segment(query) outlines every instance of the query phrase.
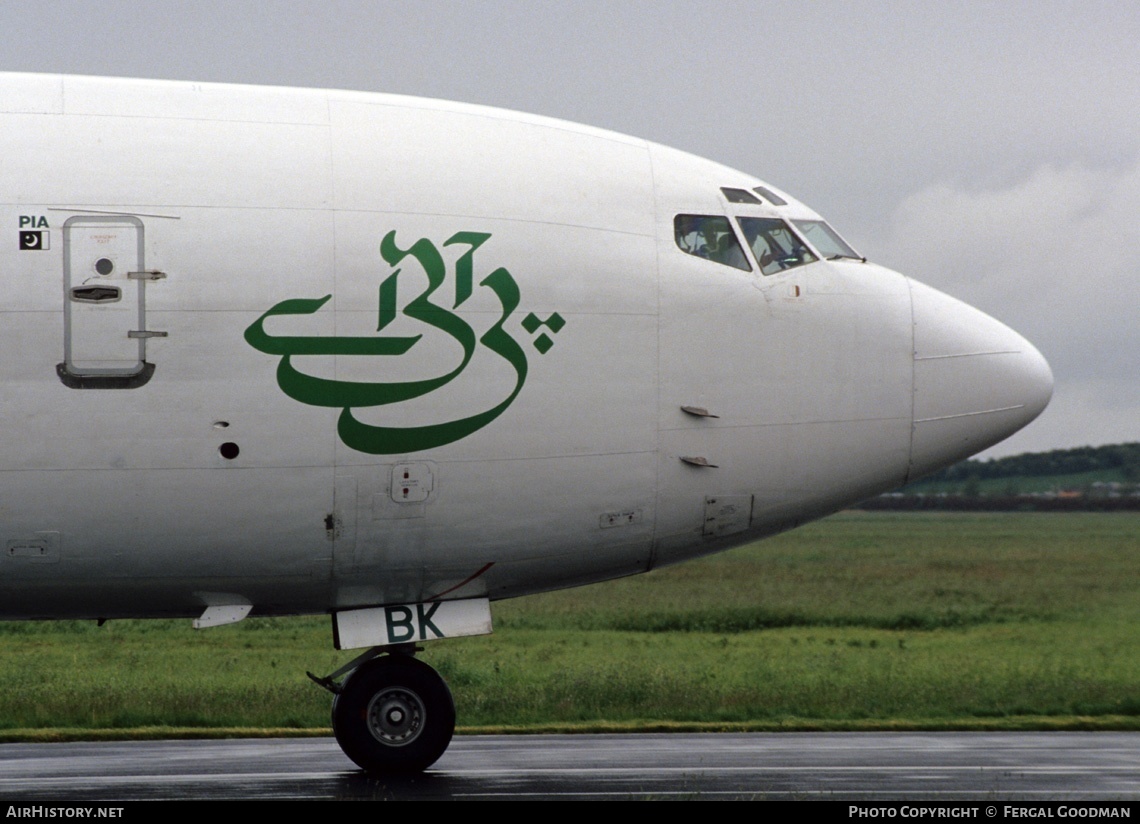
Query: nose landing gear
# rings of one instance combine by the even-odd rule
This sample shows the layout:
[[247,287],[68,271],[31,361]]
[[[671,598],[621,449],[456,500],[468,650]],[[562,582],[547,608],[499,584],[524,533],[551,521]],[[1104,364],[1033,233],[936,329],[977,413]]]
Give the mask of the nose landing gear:
[[432,667],[406,654],[392,654],[382,657],[372,657],[352,670],[343,683],[337,684],[330,679],[312,679],[335,693],[332,709],[332,725],[337,742],[348,757],[367,772],[387,774],[422,772],[439,759],[450,743],[455,727],[455,706],[447,684]]

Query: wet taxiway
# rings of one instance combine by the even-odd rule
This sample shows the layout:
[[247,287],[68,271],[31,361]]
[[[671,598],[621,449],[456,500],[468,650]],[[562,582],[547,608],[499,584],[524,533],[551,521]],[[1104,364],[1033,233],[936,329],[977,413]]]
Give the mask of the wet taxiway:
[[0,799],[68,803],[172,799],[596,799],[625,798],[902,800],[923,799],[934,801],[1018,799],[1033,801],[1140,800],[1140,733],[785,733],[777,734],[699,734],[458,736],[442,759],[425,775],[404,779],[373,779],[356,770],[331,739],[295,739],[27,744],[0,744]]

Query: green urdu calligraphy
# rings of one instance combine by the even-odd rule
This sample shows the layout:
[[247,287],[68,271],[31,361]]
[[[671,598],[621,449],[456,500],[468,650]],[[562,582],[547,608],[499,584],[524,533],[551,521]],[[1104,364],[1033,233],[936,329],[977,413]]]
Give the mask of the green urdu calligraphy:
[[[275,336],[265,332],[264,323],[271,316],[316,314],[331,298],[331,294],[317,299],[286,299],[274,305],[245,330],[245,340],[262,353],[282,356],[277,369],[277,382],[284,393],[295,400],[310,405],[343,408],[338,421],[338,435],[348,447],[370,454],[398,454],[428,449],[455,442],[484,427],[505,411],[519,394],[526,379],[528,366],[525,352],[503,326],[521,302],[517,282],[505,268],[497,268],[478,283],[492,290],[503,309],[497,322],[476,341],[475,331],[458,315],[431,300],[446,281],[447,268],[441,253],[431,241],[423,237],[406,250],[397,247],[393,230],[384,237],[379,248],[382,259],[395,270],[379,285],[377,332],[381,331],[397,317],[398,264],[410,255],[426,273],[428,286],[405,306],[402,314],[435,328],[457,340],[464,354],[458,366],[445,374],[422,380],[373,383],[328,379],[309,375],[294,367],[293,356],[318,355],[355,356],[397,356],[407,354],[423,336],[322,337],[318,336]],[[508,362],[516,374],[515,387],[503,401],[480,413],[455,420],[424,426],[402,427],[377,426],[361,422],[353,415],[353,408],[382,406],[410,400],[440,389],[461,374],[474,356],[477,342]],[[442,244],[468,246],[455,263],[453,310],[463,304],[473,293],[474,253],[491,235],[483,233],[458,232]],[[522,323],[530,334],[543,325],[556,334],[566,322],[556,313],[542,322],[531,312]],[[534,343],[543,355],[553,344],[544,333]]]

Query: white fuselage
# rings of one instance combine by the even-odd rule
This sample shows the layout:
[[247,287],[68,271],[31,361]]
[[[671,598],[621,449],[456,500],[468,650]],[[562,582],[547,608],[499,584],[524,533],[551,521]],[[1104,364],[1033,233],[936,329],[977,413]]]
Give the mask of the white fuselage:
[[259,614],[318,612],[439,598],[508,597],[640,572],[782,531],[980,451],[1031,421],[1047,404],[1053,382],[1046,363],[1027,341],[980,312],[871,262],[820,259],[766,276],[753,249],[745,247],[747,270],[681,251],[677,215],[819,220],[818,214],[780,192],[787,204],[729,202],[721,187],[752,191],[760,179],[648,142],[582,126],[473,106],[372,94],[25,75],[0,75],[0,223],[10,234],[0,247],[0,346],[0,618],[196,615],[212,603],[250,603]]

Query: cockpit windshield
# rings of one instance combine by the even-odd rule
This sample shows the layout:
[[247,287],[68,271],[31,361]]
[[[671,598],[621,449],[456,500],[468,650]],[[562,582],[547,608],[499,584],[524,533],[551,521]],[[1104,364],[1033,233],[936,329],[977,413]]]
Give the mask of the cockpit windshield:
[[857,253],[823,220],[793,220],[794,225],[801,231],[806,239],[827,259],[852,258],[858,260],[866,260]]
[[818,259],[794,233],[784,220],[773,218],[738,217],[737,220],[746,240],[751,247],[763,274],[770,275],[794,267],[817,261]]
[[750,272],[751,268],[727,218],[720,216],[690,215],[677,215],[674,220],[676,245],[685,253]]

